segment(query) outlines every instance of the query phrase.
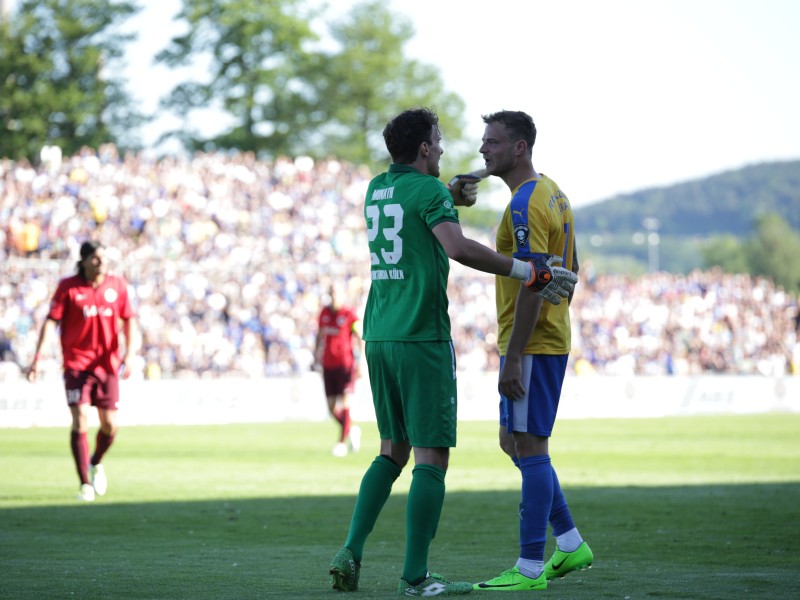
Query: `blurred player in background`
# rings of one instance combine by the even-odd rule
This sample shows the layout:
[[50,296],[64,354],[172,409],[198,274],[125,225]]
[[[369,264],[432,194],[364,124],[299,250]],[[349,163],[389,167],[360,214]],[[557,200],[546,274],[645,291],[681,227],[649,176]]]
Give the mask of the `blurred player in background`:
[[[128,378],[127,359],[135,354],[134,310],[129,300],[127,282],[123,277],[107,273],[104,248],[99,242],[87,241],[80,246],[80,259],[77,263],[77,274],[60,280],[50,303],[50,308],[40,333],[34,358],[28,372],[28,378],[32,383],[36,378],[38,362],[43,348],[59,324],[67,405],[72,415],[71,448],[80,481],[79,500],[93,501],[96,495],[104,495],[107,488],[107,478],[101,461],[114,441],[117,430],[117,409],[119,397],[119,377]],[[100,425],[93,454],[89,456],[88,427],[90,405],[97,408]],[[125,354],[120,357],[120,320],[125,339]]]
[[[520,554],[516,565],[495,578],[475,585],[475,589],[514,591],[546,588],[549,580],[592,565],[593,554],[578,532],[550,461],[548,441],[554,425],[571,343],[569,303],[546,304],[526,287],[499,276],[496,281],[498,338],[501,360],[499,381],[500,401],[500,446],[511,458],[522,475],[519,534]],[[578,272],[573,215],[568,199],[555,182],[534,169],[531,158],[536,132],[532,118],[523,112],[503,111],[483,117],[486,126],[480,150],[488,173],[501,178],[511,190],[512,199],[506,208],[496,235],[497,250],[503,254],[523,260],[541,253],[559,255],[567,269]],[[557,539],[557,550],[545,565],[544,557],[548,520]]]
[[343,292],[338,285],[331,285],[329,291],[330,299],[327,305],[323,307],[318,318],[318,328],[315,347],[315,366],[321,368],[329,411],[340,426],[339,442],[334,446],[332,452],[334,456],[343,457],[348,451],[357,452],[360,447],[361,430],[358,426],[352,425],[350,411],[350,397],[353,392],[358,372],[361,349],[361,339],[358,331],[359,319],[352,308],[342,304]]
[[[442,147],[437,115],[426,108],[405,111],[388,123],[382,133],[392,160],[389,170],[370,181],[365,200],[365,215],[371,259],[371,283],[364,319],[365,352],[380,438],[380,453],[363,476],[344,547],[333,558],[330,569],[334,590],[357,591],[363,549],[398,476],[409,460],[413,448],[415,464],[407,500],[405,558],[398,591],[403,596],[429,596],[471,593],[472,583],[449,581],[428,571],[428,550],[437,530],[443,504],[450,449],[456,445],[457,396],[456,364],[450,330],[447,291],[450,259],[485,272],[510,276],[537,286],[543,293],[554,293],[554,301],[567,296],[576,279],[573,274],[504,256],[463,235],[455,205],[469,205],[475,202],[477,184],[453,180],[450,189],[439,181]],[[538,285],[545,278],[549,285]]]

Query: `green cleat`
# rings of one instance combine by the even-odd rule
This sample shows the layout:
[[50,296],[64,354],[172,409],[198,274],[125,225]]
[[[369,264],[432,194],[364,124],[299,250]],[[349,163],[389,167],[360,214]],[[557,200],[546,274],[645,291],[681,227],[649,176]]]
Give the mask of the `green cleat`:
[[450,582],[438,574],[432,573],[423,581],[417,585],[413,585],[401,578],[398,590],[398,595],[403,596],[409,596],[426,597],[442,595],[460,595],[470,593],[473,588],[472,583],[462,582]]
[[516,565],[494,578],[474,585],[475,590],[509,591],[532,590],[543,590],[547,588],[547,581],[544,572],[537,578],[530,578],[522,574]]
[[574,552],[566,552],[556,549],[553,554],[544,566],[544,574],[547,580],[551,580],[555,578],[562,578],[570,572],[592,567],[593,554],[587,543],[583,542]]
[[358,590],[358,583],[360,571],[360,563],[356,562],[350,549],[344,547],[332,559],[329,573],[332,575],[332,585],[333,589],[346,592]]

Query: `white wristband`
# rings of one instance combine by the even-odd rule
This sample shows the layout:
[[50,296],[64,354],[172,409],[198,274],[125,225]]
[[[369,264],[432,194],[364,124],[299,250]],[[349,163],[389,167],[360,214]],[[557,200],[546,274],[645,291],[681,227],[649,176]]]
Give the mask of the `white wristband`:
[[532,276],[532,266],[530,262],[516,259],[511,259],[513,260],[511,272],[509,273],[509,277],[523,281],[529,281]]

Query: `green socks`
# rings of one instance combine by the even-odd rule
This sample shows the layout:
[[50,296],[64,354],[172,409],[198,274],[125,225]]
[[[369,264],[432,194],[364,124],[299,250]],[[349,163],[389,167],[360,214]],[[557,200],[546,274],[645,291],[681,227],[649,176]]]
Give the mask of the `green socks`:
[[[419,464],[414,467],[408,497],[406,516],[406,547],[403,579],[414,584],[428,575],[428,554],[430,545],[437,531],[445,495],[445,470],[429,464]],[[394,482],[401,473],[400,467],[390,459],[381,455],[375,459],[364,475],[356,502],[345,547],[350,549],[356,562],[361,561],[366,540],[371,532],[390,493]]]
[[401,473],[401,468],[392,460],[380,454],[376,458],[363,476],[355,506],[345,547],[350,549],[356,562],[360,562],[362,558],[364,545],[368,536],[371,532],[385,503],[389,496],[394,482]]
[[445,495],[445,470],[429,464],[417,464],[412,472],[412,480],[408,496],[406,520],[406,543],[405,560],[402,578],[415,585],[428,575],[428,553],[431,542],[435,536],[441,513]]

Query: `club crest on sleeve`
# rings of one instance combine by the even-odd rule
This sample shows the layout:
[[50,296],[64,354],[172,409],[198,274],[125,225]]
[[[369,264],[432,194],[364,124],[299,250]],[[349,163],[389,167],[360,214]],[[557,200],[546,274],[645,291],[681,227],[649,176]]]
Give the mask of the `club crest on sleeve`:
[[529,228],[525,223],[521,223],[514,226],[514,234],[516,242],[518,248],[524,248],[527,246],[529,237]]

